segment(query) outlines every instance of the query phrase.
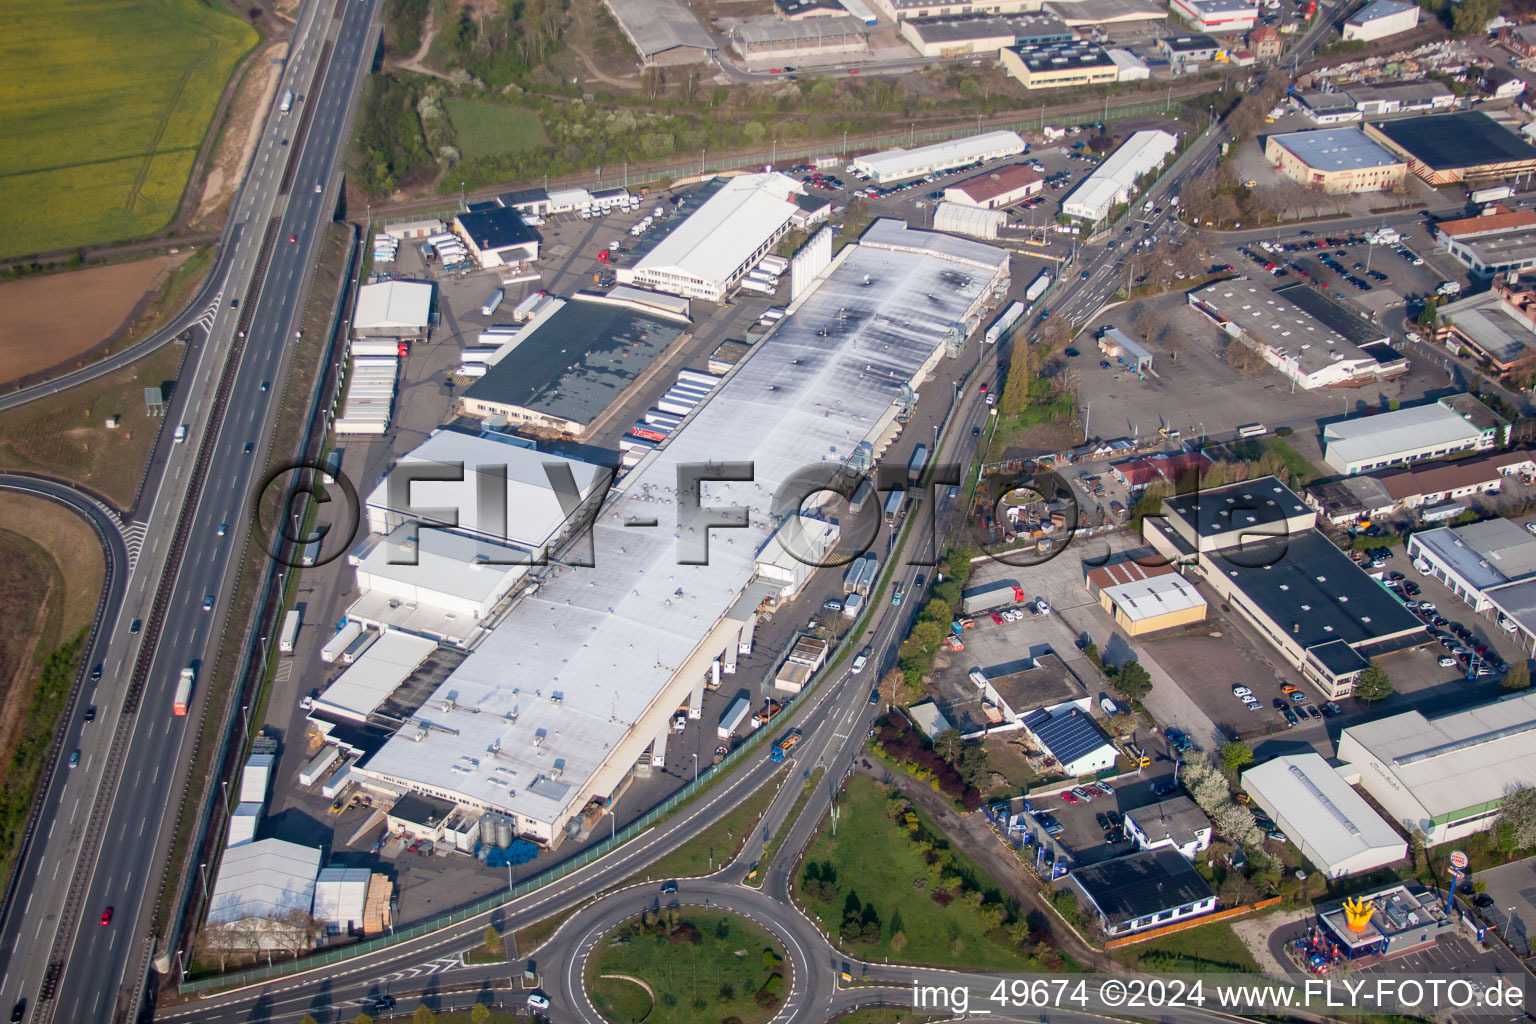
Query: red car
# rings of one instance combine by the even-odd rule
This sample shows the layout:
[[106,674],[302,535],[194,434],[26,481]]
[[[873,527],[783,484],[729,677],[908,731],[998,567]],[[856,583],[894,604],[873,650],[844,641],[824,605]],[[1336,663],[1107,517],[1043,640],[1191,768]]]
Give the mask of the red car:
[[988,390],[988,386],[986,383],[982,383],[979,388],[979,393],[986,394]]
[[780,74],[784,73],[783,68],[774,68],[770,69],[770,73],[775,74]]
[[848,75],[858,75],[859,71],[856,67],[848,71]]
[[110,924],[113,914],[113,907],[107,907],[102,913],[100,921],[101,925],[105,926]]
[[295,234],[290,234],[288,241],[291,243],[296,243],[297,239]]
[[1079,803],[1079,798],[1074,794],[1070,792],[1063,792],[1060,796],[1065,803],[1074,804]]
[[991,618],[994,623],[1000,625],[1004,624],[1005,621],[1001,614],[994,612],[991,614]]

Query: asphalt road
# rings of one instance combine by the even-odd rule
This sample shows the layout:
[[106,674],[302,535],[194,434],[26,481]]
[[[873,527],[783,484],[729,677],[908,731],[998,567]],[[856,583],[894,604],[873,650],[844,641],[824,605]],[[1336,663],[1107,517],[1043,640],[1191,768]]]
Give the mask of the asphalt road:
[[[266,447],[313,256],[337,195],[335,175],[361,82],[373,59],[375,3],[316,0],[301,17],[282,87],[303,96],[288,114],[271,113],[226,235],[229,241],[200,299],[216,304],[211,316],[196,303],[169,331],[203,316],[203,334],[193,341],[145,492],[141,553],[103,624],[103,637],[89,664],[103,663],[103,677],[65,724],[66,736],[83,735],[81,765],[50,786],[36,842],[21,869],[23,881],[0,933],[0,1003],[29,999],[28,1020],[101,1021],[130,1019],[154,944],[147,932],[168,838],[179,810],[182,764],[201,705],[195,703],[189,719],[172,715],[171,699],[181,668],[192,665],[202,677],[219,640],[233,553],[240,550],[253,487],[266,472]],[[131,634],[127,619],[148,621],[183,506],[191,508],[191,518],[153,651],[139,651],[148,633]],[[227,403],[215,423],[215,396],[243,316],[248,327]],[[142,703],[135,714],[121,714],[136,662],[148,656]],[[37,998],[50,959],[64,963],[54,1001]],[[249,294],[267,237],[271,238],[260,294]],[[83,730],[79,715],[91,703],[99,705],[98,722]],[[35,392],[8,396],[9,403],[65,386],[74,375]],[[205,476],[194,480],[197,454],[208,445]],[[328,43],[331,54],[323,80],[312,80]],[[173,443],[170,427],[188,424],[187,443]],[[97,374],[132,356],[127,352],[91,369]],[[294,162],[289,195],[280,188],[290,157]],[[114,735],[118,732],[116,773],[107,770]],[[113,908],[109,926],[99,923],[106,908]],[[212,612],[202,609],[210,594],[217,599]],[[297,131],[307,107],[307,135]]]

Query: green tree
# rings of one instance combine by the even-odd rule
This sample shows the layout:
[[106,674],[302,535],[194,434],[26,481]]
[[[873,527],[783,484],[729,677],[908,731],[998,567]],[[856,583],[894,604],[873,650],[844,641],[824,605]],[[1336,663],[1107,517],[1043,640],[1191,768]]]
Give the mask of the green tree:
[[1028,404],[1030,386],[1035,376],[1036,364],[1033,350],[1022,332],[1014,337],[1009,365],[1000,402],[1002,415],[1018,416]]
[[1438,326],[1437,299],[1431,298],[1426,300],[1417,321],[1419,325],[1430,331],[1436,330]]
[[908,640],[926,655],[930,656],[937,651],[948,631],[940,628],[937,623],[930,621],[921,621],[915,624]]
[[435,1012],[424,1003],[419,1003],[412,1017],[413,1024],[434,1024],[437,1018]]
[[1532,685],[1527,661],[1523,658],[1519,658],[1510,668],[1501,681],[1500,685],[1504,690],[1514,691],[1526,689]]
[[489,1024],[491,1017],[490,1010],[482,1003],[477,1002],[470,1011],[470,1019],[473,1024]]
[[1498,0],[1463,0],[1455,9],[1452,18],[1452,32],[1459,37],[1466,37],[1483,34],[1486,30],[1487,22],[1498,13]]
[[353,1020],[352,1024],[373,1024],[373,1018],[367,1012],[360,1011]]
[[1242,768],[1254,761],[1254,753],[1249,746],[1241,741],[1233,741],[1224,745],[1221,750],[1222,763],[1230,776],[1236,777]]
[[1121,693],[1133,700],[1139,700],[1151,691],[1153,685],[1149,672],[1136,661],[1127,661],[1117,668],[1111,683]]
[[319,1024],[312,1015],[307,1014],[300,1020],[299,1024]]
[[482,939],[485,950],[488,954],[495,955],[504,952],[501,933],[492,925],[488,924],[483,932]]
[[1371,664],[1361,675],[1354,688],[1354,697],[1368,703],[1386,699],[1394,692],[1389,674],[1378,665]]
[[907,939],[903,931],[897,930],[891,937],[890,944],[893,951],[899,954],[907,946]]
[[956,763],[960,757],[965,745],[960,733],[955,729],[950,729],[941,733],[934,741],[934,751],[946,761],[952,764]]

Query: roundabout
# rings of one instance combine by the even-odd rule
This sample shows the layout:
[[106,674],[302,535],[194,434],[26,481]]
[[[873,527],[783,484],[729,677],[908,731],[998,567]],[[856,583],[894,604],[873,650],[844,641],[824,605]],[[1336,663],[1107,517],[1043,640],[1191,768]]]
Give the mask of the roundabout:
[[833,971],[823,955],[814,964],[808,952],[821,944],[815,930],[797,914],[790,914],[761,893],[728,883],[692,880],[684,893],[660,894],[657,883],[644,883],[604,897],[570,919],[544,949],[559,977],[543,976],[560,1003],[587,1024],[658,1024],[733,1019],[749,1024],[800,1020],[818,1005],[811,992],[831,993]]
[[585,974],[586,991],[594,1009],[610,1024],[680,1024],[717,1019],[749,1024],[768,1024],[792,986],[792,969],[785,962],[783,945],[756,923],[729,912],[695,906],[665,906],[645,911],[604,934],[591,949]]

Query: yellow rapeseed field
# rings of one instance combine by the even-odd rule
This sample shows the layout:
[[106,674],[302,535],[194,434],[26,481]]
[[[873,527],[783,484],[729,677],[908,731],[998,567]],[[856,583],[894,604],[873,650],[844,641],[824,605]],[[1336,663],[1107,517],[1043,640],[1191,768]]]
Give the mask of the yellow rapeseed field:
[[237,61],[258,40],[255,30],[211,0],[8,0],[0,6],[0,120],[5,142],[0,155],[0,258],[131,238],[163,228],[174,215],[218,99]]

